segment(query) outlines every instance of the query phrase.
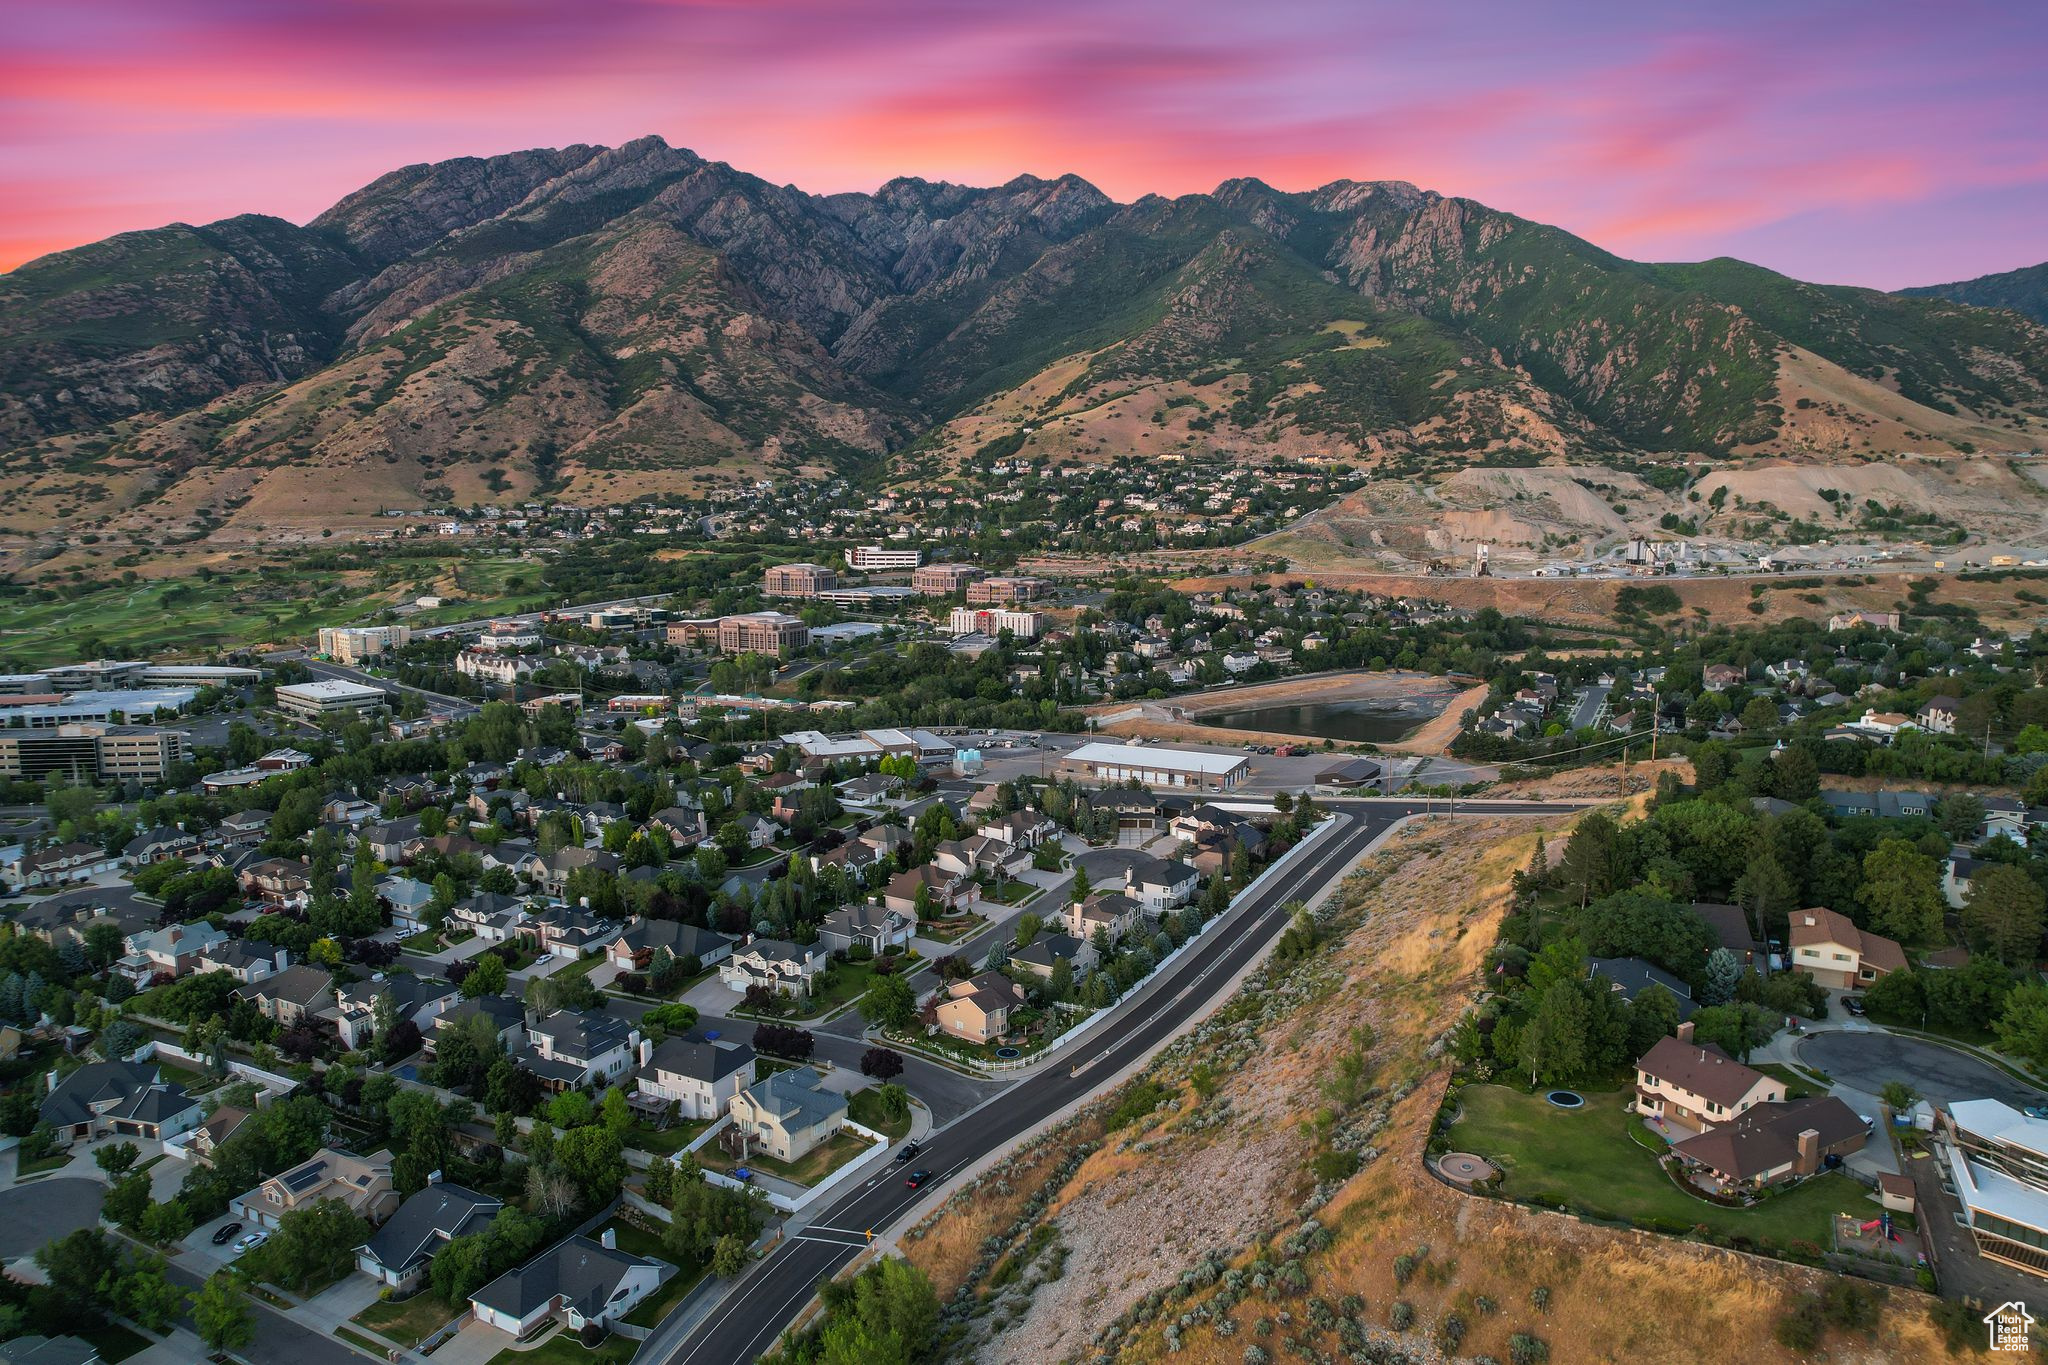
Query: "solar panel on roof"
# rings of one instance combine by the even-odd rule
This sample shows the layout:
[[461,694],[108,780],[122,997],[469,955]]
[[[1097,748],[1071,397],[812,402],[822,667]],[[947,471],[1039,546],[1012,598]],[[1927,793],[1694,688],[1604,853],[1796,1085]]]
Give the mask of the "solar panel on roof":
[[324,1173],[325,1163],[321,1162],[287,1174],[282,1178],[288,1189],[295,1193],[300,1193],[318,1183]]

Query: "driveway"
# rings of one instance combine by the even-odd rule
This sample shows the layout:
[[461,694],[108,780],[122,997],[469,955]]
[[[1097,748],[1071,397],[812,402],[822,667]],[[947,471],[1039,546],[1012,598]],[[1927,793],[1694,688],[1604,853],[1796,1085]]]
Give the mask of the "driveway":
[[1795,1045],[1797,1061],[1826,1073],[1835,1082],[1876,1096],[1887,1081],[1902,1080],[1929,1101],[1945,1106],[1959,1099],[1994,1098],[2016,1107],[2048,1102],[2048,1095],[2013,1079],[2003,1071],[1966,1053],[1901,1035],[1855,1029],[1835,1029],[1809,1035]]
[[0,1192],[0,1261],[10,1261],[30,1254],[48,1242],[82,1228],[96,1226],[106,1187],[97,1180],[50,1176]]

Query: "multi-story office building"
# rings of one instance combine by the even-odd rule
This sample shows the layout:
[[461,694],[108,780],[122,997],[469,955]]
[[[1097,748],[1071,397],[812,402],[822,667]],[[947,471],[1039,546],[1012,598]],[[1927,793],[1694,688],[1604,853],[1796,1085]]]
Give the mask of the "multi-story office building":
[[1051,585],[1045,580],[1032,577],[1002,576],[985,578],[969,583],[966,589],[966,600],[969,605],[1001,605],[1036,599],[1050,595]]
[[401,624],[366,627],[321,628],[318,632],[317,646],[320,653],[339,663],[353,665],[376,657],[388,651],[409,644],[411,637],[410,627]]
[[1010,631],[1015,639],[1023,640],[1034,639],[1044,628],[1048,618],[1043,613],[994,607],[956,607],[951,611],[950,628],[955,636],[978,633],[993,636],[1004,630]]
[[915,592],[929,596],[951,596],[961,591],[973,582],[986,576],[985,570],[973,565],[948,563],[928,565],[919,568],[913,573],[911,585]]
[[749,652],[785,656],[808,646],[809,629],[800,618],[779,612],[764,611],[728,616],[720,619],[718,627],[718,647],[725,653]]
[[796,563],[771,566],[764,573],[762,592],[767,596],[793,598],[815,598],[822,592],[837,588],[837,574],[832,568],[812,563]]
[[856,571],[872,571],[914,569],[922,563],[922,554],[920,550],[873,545],[848,548],[846,552],[848,567]]
[[94,724],[67,724],[45,729],[0,730],[0,776],[36,779],[56,775],[114,781],[156,782],[161,780],[169,767],[185,758],[184,735],[176,730]]

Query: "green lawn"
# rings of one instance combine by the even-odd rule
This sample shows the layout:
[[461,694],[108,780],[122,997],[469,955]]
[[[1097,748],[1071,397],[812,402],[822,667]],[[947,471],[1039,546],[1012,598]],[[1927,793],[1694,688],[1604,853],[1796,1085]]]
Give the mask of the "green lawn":
[[33,1159],[17,1158],[17,1177],[30,1176],[54,1170],[67,1164],[72,1157],[69,1151],[62,1149],[45,1157]]
[[[618,1249],[631,1254],[673,1264],[673,1258],[664,1248],[659,1234],[634,1222],[623,1219],[614,1219],[606,1230],[613,1232]],[[601,1232],[592,1235],[592,1240],[601,1240]]]
[[407,1299],[374,1302],[350,1320],[409,1347],[460,1315],[431,1292],[420,1292]]
[[795,1162],[785,1162],[756,1152],[743,1161],[737,1161],[713,1143],[697,1153],[700,1165],[729,1175],[740,1166],[765,1172],[804,1186],[813,1185],[868,1150],[868,1144],[853,1133],[842,1130]]
[[628,1325],[651,1328],[660,1324],[704,1277],[706,1267],[700,1266],[683,1267],[654,1293],[634,1308],[624,1320]]
[[624,1145],[655,1155],[671,1155],[682,1150],[711,1126],[712,1120],[676,1121],[663,1130],[656,1130],[641,1122],[635,1122],[626,1132]]
[[427,955],[437,952],[442,947],[440,933],[431,929],[426,929],[400,939],[399,944],[401,949]]
[[109,1365],[113,1365],[134,1355],[154,1344],[150,1339],[128,1328],[115,1323],[109,1323],[104,1326],[77,1334],[96,1348],[102,1361]]
[[1008,906],[1018,904],[1039,895],[1042,889],[1027,881],[1012,880],[997,888],[986,885],[981,886],[979,894],[983,899]]
[[581,1347],[576,1334],[563,1327],[537,1348],[529,1349],[508,1348],[491,1358],[487,1365],[624,1365],[632,1358],[640,1343],[618,1336],[607,1336],[595,1351]]
[[1839,1172],[1822,1175],[1749,1209],[1727,1208],[1687,1194],[1658,1166],[1651,1148],[1663,1145],[1633,1115],[1622,1112],[1623,1093],[1588,1094],[1585,1109],[1575,1112],[1556,1109],[1542,1098],[1495,1085],[1473,1085],[1458,1092],[1463,1113],[1449,1135],[1452,1146],[1497,1161],[1507,1173],[1501,1191],[1506,1196],[1564,1206],[1590,1216],[1619,1221],[1651,1221],[1675,1227],[1705,1226],[1720,1237],[1741,1236],[1782,1246],[1797,1239],[1827,1246],[1833,1213],[1866,1211],[1870,1206],[1864,1187]]
[[878,1101],[878,1088],[869,1086],[848,1096],[848,1113],[852,1120],[885,1135],[893,1145],[908,1135],[911,1125],[911,1117],[908,1111],[898,1117],[889,1117],[884,1114]]
[[155,1062],[164,1081],[179,1085],[190,1094],[196,1094],[212,1088],[218,1081],[215,1077],[191,1068],[159,1060]]
[[599,952],[580,958],[575,962],[550,974],[558,977],[587,976],[598,967],[604,965],[608,959],[604,952]]
[[865,993],[874,976],[872,963],[848,961],[832,964],[832,984],[821,989],[815,989],[809,999],[792,1002],[785,1014],[774,1017],[796,1020],[816,1019],[839,1010]]

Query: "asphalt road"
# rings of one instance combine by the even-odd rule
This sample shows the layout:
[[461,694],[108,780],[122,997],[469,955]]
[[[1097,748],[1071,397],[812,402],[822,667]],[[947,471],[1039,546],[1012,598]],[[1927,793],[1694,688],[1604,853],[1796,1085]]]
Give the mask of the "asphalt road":
[[10,1261],[32,1253],[47,1243],[83,1228],[98,1226],[99,1213],[107,1187],[89,1178],[57,1177],[47,1178],[0,1191],[0,1261]]
[[[362,1365],[363,1356],[341,1341],[301,1325],[251,1294],[244,1299],[254,1312],[255,1339],[237,1353],[257,1365]],[[204,1278],[173,1263],[166,1268],[167,1279],[187,1289],[198,1290]],[[178,1318],[179,1325],[196,1332],[189,1311]]]
[[1996,1098],[2016,1108],[2048,1102],[2048,1096],[1967,1053],[1904,1036],[1872,1031],[1836,1029],[1810,1035],[1796,1044],[1798,1060],[1827,1074],[1833,1081],[1877,1096],[1887,1081],[1902,1080],[1925,1098],[1942,1105],[1961,1099]]
[[[888,1167],[819,1211],[809,1225],[777,1246],[694,1331],[676,1340],[658,1330],[638,1358],[664,1365],[732,1365],[768,1351],[824,1281],[866,1246],[866,1230],[886,1228],[939,1191],[950,1177],[1009,1144],[1063,1108],[1096,1092],[1126,1066],[1139,1061],[1196,1017],[1212,995],[1285,927],[1284,904],[1351,868],[1398,817],[1424,811],[1423,802],[1329,802],[1349,824],[1253,896],[1240,899],[1200,952],[1186,956],[1117,1007],[1121,1017],[1051,1063],[932,1135],[915,1164],[933,1173],[922,1190],[907,1189],[902,1167]],[[1576,805],[1495,803],[1492,810],[1531,815],[1575,810]]]

